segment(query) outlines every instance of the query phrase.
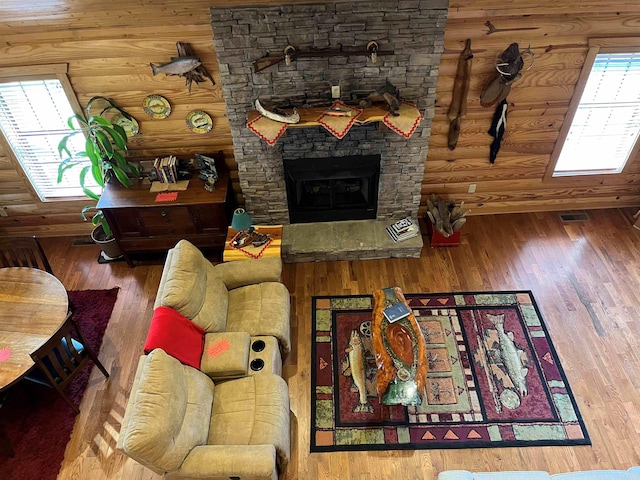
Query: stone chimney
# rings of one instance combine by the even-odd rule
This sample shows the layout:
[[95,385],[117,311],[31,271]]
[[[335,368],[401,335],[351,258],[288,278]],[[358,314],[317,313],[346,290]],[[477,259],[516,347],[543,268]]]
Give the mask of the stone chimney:
[[[214,44],[219,61],[223,93],[232,134],[240,184],[247,208],[257,224],[289,224],[289,219],[282,158],[296,159],[376,154],[381,156],[377,220],[395,220],[408,216],[417,217],[436,93],[436,86],[448,6],[448,0],[368,0],[327,2],[312,4],[249,7],[233,6],[211,8]],[[388,129],[380,129],[377,123],[353,127],[343,139],[338,139],[322,127],[288,129],[274,146],[270,146],[247,128],[247,115],[258,98],[266,103],[290,99],[296,106],[331,104],[331,86],[340,85],[342,100],[349,101],[351,92],[374,92],[388,81],[399,89],[401,99],[416,105],[424,117],[411,137],[407,139]],[[378,42],[380,50],[391,51],[391,55],[379,56],[375,64],[364,55],[297,59],[288,66],[283,62],[254,73],[254,62],[267,54],[281,55],[286,45],[293,45],[299,52],[325,49],[364,50],[370,41]]]

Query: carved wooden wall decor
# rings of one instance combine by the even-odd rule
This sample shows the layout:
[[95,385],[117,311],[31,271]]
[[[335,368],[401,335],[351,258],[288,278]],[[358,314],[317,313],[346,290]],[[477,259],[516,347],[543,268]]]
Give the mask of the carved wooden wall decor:
[[[443,52],[433,86],[437,100],[428,107],[433,113],[428,150],[424,157],[420,214],[426,212],[426,200],[431,193],[466,202],[474,214],[615,207],[640,205],[640,160],[632,158],[628,174],[581,177],[566,182],[547,184],[543,178],[588,50],[588,38],[638,35],[638,9],[636,0],[583,0],[578,10],[574,3],[551,0],[521,0],[513,3],[500,0],[455,0],[448,9],[444,38],[437,43]],[[69,63],[68,76],[81,105],[97,94],[113,98],[140,121],[140,134],[131,139],[132,156],[151,156],[223,150],[231,175],[234,192],[239,202],[243,202],[225,102],[212,35],[210,6],[230,4],[223,0],[166,0],[161,3],[130,0],[114,0],[108,3],[85,0],[53,2],[50,6],[19,0],[0,1],[0,75],[6,69],[55,63]],[[35,234],[48,236],[88,234],[92,226],[78,220],[78,210],[86,200],[42,203],[31,190],[18,164],[0,142],[0,235]],[[480,92],[494,71],[495,54],[512,42],[530,46],[536,54],[536,66],[525,75],[509,95],[509,123],[496,164],[488,168],[490,139],[487,133],[494,112],[479,105]],[[213,86],[207,81],[189,95],[181,77],[153,78],[148,61],[176,55],[175,42],[189,42],[218,84]],[[465,119],[457,147],[453,152],[447,148],[449,125],[448,113],[459,56],[467,38],[472,40],[474,59]],[[148,120],[142,108],[142,99],[152,92],[170,99],[176,113],[161,121]],[[185,127],[185,114],[196,109],[208,111],[217,127],[209,134],[196,137]],[[242,45],[256,30],[238,26],[230,18],[217,39],[229,45]],[[254,53],[254,60],[270,49],[275,51],[298,40],[284,38]],[[283,5],[273,0],[238,0],[237,5]],[[375,38],[385,50],[388,40],[373,34],[360,39],[359,46]],[[415,55],[408,46],[394,49],[395,55]],[[310,0],[291,1],[288,8],[303,8]],[[267,82],[275,67],[258,73]],[[363,28],[348,21],[342,28]],[[475,193],[468,193],[470,183],[477,186]],[[343,2],[338,1],[329,3],[339,9]],[[402,2],[408,9],[418,2]],[[239,123],[246,126],[246,115]],[[404,36],[401,30],[393,39]],[[432,61],[424,56],[421,63]]]

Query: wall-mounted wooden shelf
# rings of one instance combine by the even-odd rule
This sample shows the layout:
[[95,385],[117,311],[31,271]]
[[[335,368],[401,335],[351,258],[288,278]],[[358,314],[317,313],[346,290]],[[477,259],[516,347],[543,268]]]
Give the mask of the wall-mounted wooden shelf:
[[[300,115],[300,122],[293,124],[286,124],[288,128],[305,128],[318,126],[322,125],[317,121],[329,107],[314,107],[312,108],[302,108],[297,110]],[[389,112],[387,110],[377,106],[372,106],[363,109],[363,113],[356,119],[355,124],[358,125],[381,121]],[[255,110],[248,111],[248,123],[257,118],[261,114]],[[294,109],[283,109],[287,114],[291,114]]]

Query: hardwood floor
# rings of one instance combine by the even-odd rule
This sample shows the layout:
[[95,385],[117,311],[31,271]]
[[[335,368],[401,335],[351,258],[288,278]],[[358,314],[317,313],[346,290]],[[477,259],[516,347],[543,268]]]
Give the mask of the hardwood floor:
[[[283,280],[291,292],[293,350],[282,371],[290,389],[292,420],[292,460],[284,479],[434,479],[439,471],[447,469],[493,470],[538,469],[556,472],[601,468],[625,468],[640,464],[640,318],[640,231],[631,227],[633,209],[588,211],[590,221],[562,224],[557,213],[545,213],[471,217],[464,229],[460,247],[431,249],[426,238],[421,258],[298,264],[285,264]],[[546,322],[592,439],[593,446],[414,451],[309,453],[311,295],[368,293],[389,285],[399,285],[405,293],[517,289],[532,290]],[[53,268],[67,289],[122,288],[99,356],[112,375],[107,383],[96,369],[92,375],[58,480],[144,480],[161,478],[115,451],[115,444],[136,365],[145,338],[162,269],[161,263],[128,267],[123,263],[99,265],[96,246],[72,247],[70,239],[45,239],[44,244]]]

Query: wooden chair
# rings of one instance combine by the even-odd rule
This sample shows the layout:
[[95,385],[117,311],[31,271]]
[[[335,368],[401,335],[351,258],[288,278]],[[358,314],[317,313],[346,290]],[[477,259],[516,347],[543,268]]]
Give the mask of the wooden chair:
[[[107,379],[109,374],[86,341],[77,323],[69,312],[64,323],[56,333],[43,345],[30,355],[37,366],[24,378],[28,380],[55,388],[76,413],[79,413],[79,409],[66,394],[64,390],[81,370],[89,360],[93,360]],[[77,336],[79,340],[72,339],[72,330]]]
[[0,267],[30,267],[44,270],[53,275],[52,269],[43,248],[37,238],[33,237],[12,237],[0,238]]

